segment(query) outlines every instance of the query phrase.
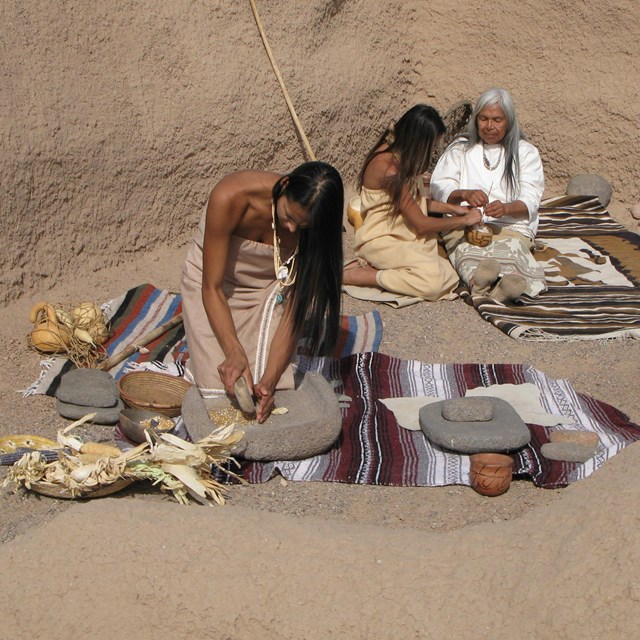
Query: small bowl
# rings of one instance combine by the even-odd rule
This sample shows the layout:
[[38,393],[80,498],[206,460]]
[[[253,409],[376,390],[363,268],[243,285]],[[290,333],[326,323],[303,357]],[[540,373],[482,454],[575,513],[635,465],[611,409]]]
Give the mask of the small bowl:
[[118,382],[118,386],[121,397],[128,407],[148,410],[163,414],[170,417],[177,417],[181,412],[182,401],[186,392],[191,386],[189,382],[181,378],[161,373],[146,371],[137,371],[125,374]]
[[[125,436],[131,441],[139,444],[146,441],[145,431],[150,428],[159,433],[166,433],[171,431],[175,425],[171,419],[172,425],[166,428],[157,427],[153,425],[153,419],[157,420],[160,418],[169,419],[164,415],[156,412],[140,409],[131,408],[120,411],[119,425]],[[151,427],[142,426],[142,421],[151,420]]]
[[472,488],[481,495],[490,496],[497,496],[503,494],[509,489],[512,477],[513,460],[509,455],[494,453],[479,453],[471,455],[471,465],[470,476]]

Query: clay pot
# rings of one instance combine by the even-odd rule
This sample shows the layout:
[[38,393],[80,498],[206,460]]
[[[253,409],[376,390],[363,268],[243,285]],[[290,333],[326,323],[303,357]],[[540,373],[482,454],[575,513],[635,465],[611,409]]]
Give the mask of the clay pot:
[[472,488],[481,495],[490,496],[497,496],[506,492],[509,488],[511,482],[513,463],[513,459],[508,455],[493,453],[480,453],[471,455],[471,467],[470,476]]

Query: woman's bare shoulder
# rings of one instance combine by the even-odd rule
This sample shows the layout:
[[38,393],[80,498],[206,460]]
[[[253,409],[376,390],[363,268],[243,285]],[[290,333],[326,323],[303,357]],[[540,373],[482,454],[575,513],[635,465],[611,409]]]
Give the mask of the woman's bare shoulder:
[[274,183],[281,175],[274,172],[253,170],[240,170],[226,175],[215,185],[214,190],[223,191],[246,191],[258,187],[258,188],[265,184]]
[[373,189],[385,189],[397,174],[398,170],[397,162],[395,157],[391,152],[383,150],[382,152],[372,158],[367,167],[364,175],[364,179],[363,183],[366,188]]

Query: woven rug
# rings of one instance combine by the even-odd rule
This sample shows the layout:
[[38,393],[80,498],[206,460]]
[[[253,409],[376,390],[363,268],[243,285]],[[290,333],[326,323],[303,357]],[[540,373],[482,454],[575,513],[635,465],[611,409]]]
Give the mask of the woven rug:
[[524,296],[517,302],[506,304],[499,303],[485,296],[472,295],[467,287],[459,288],[458,293],[479,312],[482,317],[513,338],[524,340],[579,340],[624,337],[640,338],[640,237],[612,219],[596,198],[576,196],[567,196],[544,200],[540,209],[540,221],[537,240],[542,247],[534,253],[537,260],[544,265],[548,290],[535,298]]
[[342,381],[337,390],[354,399],[348,409],[343,410],[343,427],[338,443],[325,454],[301,461],[281,461],[269,463],[244,463],[242,476],[251,483],[265,482],[278,472],[287,480],[335,482],[398,486],[440,486],[454,484],[469,485],[470,456],[447,452],[429,442],[420,431],[410,431],[398,426],[395,416],[379,399],[393,397],[430,396],[449,398],[464,396],[467,389],[502,384],[532,383],[538,388],[542,405],[547,412],[572,418],[572,429],[597,432],[601,442],[597,455],[584,463],[557,462],[541,457],[540,447],[548,441],[551,428],[528,424],[532,437],[531,443],[514,455],[514,474],[518,477],[530,478],[536,486],[547,488],[562,487],[588,476],[624,447],[640,438],[640,428],[614,407],[575,391],[569,381],[552,379],[530,365],[486,364],[434,364],[398,359],[379,353],[362,353],[338,360],[309,360],[301,362],[302,369],[321,372],[328,380]]
[[[181,312],[181,295],[159,289],[150,284],[141,284],[102,306],[111,323],[112,334],[105,346],[107,356],[114,356]],[[127,371],[148,362],[154,362],[160,370],[163,364],[171,365],[171,374],[182,375],[189,354],[184,334],[184,325],[180,323],[108,371],[117,380]],[[382,336],[382,322],[378,310],[363,315],[341,317],[338,341],[333,356],[338,358],[361,351],[378,351]],[[63,358],[53,358],[42,361],[40,377],[22,395],[44,394],[54,396],[63,374],[74,367],[73,363]]]

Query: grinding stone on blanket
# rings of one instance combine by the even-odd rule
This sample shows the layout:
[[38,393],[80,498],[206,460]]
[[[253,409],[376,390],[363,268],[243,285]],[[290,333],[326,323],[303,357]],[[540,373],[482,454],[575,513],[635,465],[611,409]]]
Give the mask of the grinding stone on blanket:
[[120,398],[116,382],[109,373],[95,369],[74,369],[62,375],[59,388],[56,392],[58,414],[68,419],[77,420],[90,413],[96,413],[92,423],[109,425],[118,423],[120,411],[125,407]]
[[542,455],[546,458],[550,460],[579,463],[583,463],[593,457],[597,452],[597,447],[592,445],[584,444],[580,444],[573,442],[550,442],[542,445],[540,450]]
[[[253,461],[292,460],[306,459],[327,451],[339,437],[342,426],[342,416],[337,397],[332,385],[319,374],[306,373],[296,390],[277,390],[274,399],[277,407],[286,407],[289,411],[282,415],[271,415],[264,424],[252,423],[238,426],[244,433],[244,438],[235,446],[234,455]],[[203,399],[197,388],[193,385],[185,396],[182,406],[182,416],[187,430],[192,438],[196,440],[212,432],[217,426],[210,416],[209,410],[224,409],[232,406],[227,396]]]
[[[530,431],[516,411],[508,402],[498,398],[487,397],[485,398],[459,398],[452,400],[446,400],[426,405],[419,410],[420,427],[427,438],[435,444],[452,451],[469,454],[487,452],[513,451],[521,448],[530,442]],[[448,420],[446,416],[465,418],[461,420]]]

